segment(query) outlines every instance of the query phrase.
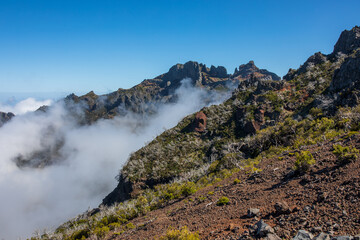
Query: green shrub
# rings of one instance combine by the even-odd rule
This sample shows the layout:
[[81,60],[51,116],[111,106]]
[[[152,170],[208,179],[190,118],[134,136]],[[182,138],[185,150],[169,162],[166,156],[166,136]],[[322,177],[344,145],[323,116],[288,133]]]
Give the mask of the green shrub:
[[186,182],[186,183],[182,185],[181,190],[181,195],[185,196],[186,197],[193,194],[197,191],[196,186],[194,182]]
[[160,240],[200,240],[199,235],[197,232],[193,233],[189,231],[187,227],[183,227],[181,230],[177,230],[171,229],[168,230],[165,236],[160,237]]
[[294,170],[300,173],[302,173],[306,172],[310,169],[311,165],[315,164],[316,162],[312,155],[309,151],[301,151],[299,155],[299,153],[296,153],[296,159],[295,163]]
[[127,229],[133,229],[137,227],[132,223],[128,223],[126,226]]
[[83,230],[76,231],[76,232],[72,234],[71,238],[68,239],[74,240],[78,240],[85,239],[89,237],[89,232],[91,232],[87,229],[81,229]]
[[103,227],[99,227],[95,228],[94,233],[97,237],[101,238],[105,237],[106,234],[110,231],[109,227],[105,226]]
[[219,199],[216,204],[216,205],[221,206],[229,204],[229,199],[226,197],[223,197],[219,198]]
[[237,184],[241,183],[241,179],[240,181],[237,177],[235,180],[234,178],[234,184]]
[[333,153],[337,156],[339,164],[346,164],[356,160],[357,159],[357,155],[359,152],[359,150],[354,147],[355,148],[351,148],[347,146],[345,147],[344,147],[338,144],[333,145],[333,149],[334,147]]

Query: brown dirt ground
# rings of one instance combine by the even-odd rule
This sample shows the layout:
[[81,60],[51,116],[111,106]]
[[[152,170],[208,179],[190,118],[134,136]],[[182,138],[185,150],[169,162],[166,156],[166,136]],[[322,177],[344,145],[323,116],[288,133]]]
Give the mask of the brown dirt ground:
[[[298,230],[303,229],[314,232],[319,229],[323,232],[332,232],[336,235],[355,235],[360,233],[360,178],[359,174],[360,164],[360,159],[344,166],[338,166],[336,162],[336,156],[332,153],[334,141],[323,143],[303,148],[311,152],[316,160],[316,164],[312,168],[309,173],[301,176],[292,176],[295,159],[294,155],[284,154],[282,161],[277,157],[264,160],[257,166],[264,170],[259,173],[250,175],[243,170],[217,184],[200,190],[192,196],[174,202],[163,208],[148,213],[131,221],[137,227],[120,235],[109,236],[109,239],[153,239],[161,236],[171,227],[178,229],[184,226],[188,227],[190,231],[197,231],[202,239],[237,239],[241,236],[247,236],[249,231],[248,226],[254,225],[260,218],[274,228],[277,235],[283,238],[288,239],[294,236]],[[289,214],[275,215],[275,202],[286,201],[292,210]],[[343,145],[351,145],[360,149],[360,137],[352,135],[351,139],[340,140]],[[262,211],[260,217],[246,218],[248,208],[258,208]],[[216,205],[217,200],[224,195],[230,199],[229,205],[221,206]],[[234,178],[240,179],[242,183],[234,184]],[[204,202],[198,199],[205,195]],[[215,193],[209,196],[210,191]]]

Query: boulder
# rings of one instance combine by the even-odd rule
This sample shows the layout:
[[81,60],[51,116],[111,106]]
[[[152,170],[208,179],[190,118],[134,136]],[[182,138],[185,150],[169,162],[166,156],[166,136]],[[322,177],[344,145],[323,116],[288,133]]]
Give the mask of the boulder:
[[289,214],[291,211],[289,205],[284,201],[280,201],[282,202],[277,202],[274,206],[276,213],[276,214],[280,215],[281,214]]
[[314,238],[312,239],[315,240],[331,240],[331,238],[329,234],[321,233]]
[[260,214],[260,209],[254,208],[250,208],[249,210],[248,208],[247,217],[251,218],[254,217],[261,215]]
[[337,237],[332,237],[331,240],[353,240],[353,237],[351,236],[335,236]]
[[270,233],[264,238],[262,239],[267,240],[281,240],[281,238],[275,234],[271,233]]
[[265,237],[269,234],[274,234],[274,229],[267,224],[262,220],[261,220],[257,222],[254,227],[255,231],[255,235],[258,237]]
[[309,232],[304,230],[299,230],[297,234],[293,239],[294,240],[311,240],[313,239],[313,235]]
[[207,118],[205,114],[201,111],[197,113],[196,112],[195,118],[193,123],[193,127],[194,131],[198,132],[200,133],[205,132],[206,128],[206,124]]

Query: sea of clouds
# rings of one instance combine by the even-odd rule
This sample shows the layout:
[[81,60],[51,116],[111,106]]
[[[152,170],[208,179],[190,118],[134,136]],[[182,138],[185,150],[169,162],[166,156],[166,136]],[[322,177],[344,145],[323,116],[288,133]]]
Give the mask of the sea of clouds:
[[[91,125],[79,126],[69,113],[63,101],[54,102],[50,100],[40,101],[30,98],[11,106],[0,105],[0,111],[16,113],[16,117],[0,128],[0,239],[12,239],[29,237],[37,230],[46,228],[51,229],[85,211],[89,208],[97,207],[105,196],[114,189],[117,183],[115,177],[131,152],[136,151],[166,129],[173,127],[185,116],[199,110],[206,105],[221,103],[229,94],[218,94],[193,87],[187,79],[177,91],[178,99],[176,103],[166,104],[159,104],[157,114],[150,116],[142,116],[132,113],[110,120],[100,120]],[[37,151],[41,151],[46,149],[55,149],[56,155],[51,163],[41,168],[27,167],[19,168],[14,159],[21,155],[25,159]],[[42,105],[52,105],[47,112],[33,112]]]

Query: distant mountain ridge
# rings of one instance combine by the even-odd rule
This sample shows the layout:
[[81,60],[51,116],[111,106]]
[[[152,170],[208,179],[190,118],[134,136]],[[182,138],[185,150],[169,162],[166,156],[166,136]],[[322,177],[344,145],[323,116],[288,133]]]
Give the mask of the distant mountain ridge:
[[115,116],[124,114],[124,110],[142,114],[147,113],[152,113],[156,111],[156,103],[164,103],[176,101],[175,90],[179,88],[183,79],[189,78],[193,86],[210,90],[220,90],[228,89],[229,84],[236,85],[240,82],[250,79],[253,77],[266,80],[280,80],[281,78],[275,74],[264,69],[258,69],[252,60],[247,64],[240,65],[233,74],[228,74],[226,68],[222,66],[217,67],[213,66],[209,68],[204,64],[192,61],[189,61],[184,64],[177,64],[171,67],[168,72],[160,75],[152,79],[147,79],[135,86],[129,89],[120,89],[109,94],[101,95],[97,95],[92,91],[82,96],[76,96],[74,93],[66,97],[66,102],[84,103],[85,107],[86,117],[85,122],[90,123],[101,118],[112,118]]

